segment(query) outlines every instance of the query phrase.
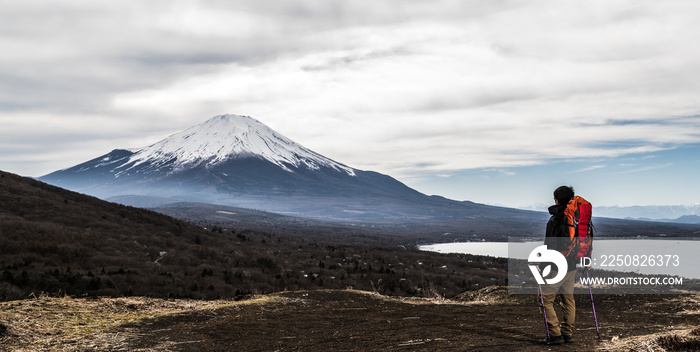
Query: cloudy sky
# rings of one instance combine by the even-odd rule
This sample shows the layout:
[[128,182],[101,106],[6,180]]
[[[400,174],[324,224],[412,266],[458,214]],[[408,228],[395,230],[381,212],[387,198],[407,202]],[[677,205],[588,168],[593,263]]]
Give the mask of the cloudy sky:
[[221,113],[250,115],[303,145],[352,167],[389,174],[425,193],[457,199],[512,206],[551,202],[551,190],[561,184],[570,184],[597,205],[691,204],[700,202],[700,98],[700,25],[699,1],[498,1],[438,0],[366,1],[268,0],[246,1],[28,1],[0,1],[0,169],[28,176],[39,176],[102,155],[113,149],[142,147]]

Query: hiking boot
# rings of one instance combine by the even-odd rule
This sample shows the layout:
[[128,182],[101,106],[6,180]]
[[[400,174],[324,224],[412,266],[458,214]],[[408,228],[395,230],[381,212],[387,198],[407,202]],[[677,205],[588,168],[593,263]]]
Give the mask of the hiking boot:
[[541,343],[547,345],[560,345],[564,343],[564,338],[561,336],[553,336],[548,339],[541,340]]
[[565,343],[573,343],[574,341],[572,337],[573,336],[562,335],[562,337]]

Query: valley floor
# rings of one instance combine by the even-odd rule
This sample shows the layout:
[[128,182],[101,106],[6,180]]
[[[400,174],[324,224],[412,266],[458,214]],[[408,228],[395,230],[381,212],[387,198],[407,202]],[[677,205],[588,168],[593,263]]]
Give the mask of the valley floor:
[[478,293],[465,295],[459,300],[392,298],[368,292],[351,290],[326,290],[285,292],[239,301],[166,300],[134,297],[124,298],[38,298],[0,303],[0,349],[10,351],[494,351],[630,351],[696,351],[700,349],[700,295],[659,296],[646,295],[626,296],[597,296],[596,305],[602,338],[597,339],[589,297],[577,295],[577,330],[574,343],[563,346],[541,346],[536,342],[544,337],[544,324],[536,303],[536,296],[509,296],[500,288],[487,288]]

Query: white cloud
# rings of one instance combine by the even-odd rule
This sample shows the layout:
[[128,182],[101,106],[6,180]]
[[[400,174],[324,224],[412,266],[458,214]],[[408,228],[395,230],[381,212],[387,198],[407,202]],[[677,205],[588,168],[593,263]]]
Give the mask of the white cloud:
[[591,171],[598,169],[600,169],[606,167],[605,165],[594,165],[587,167],[572,171],[567,174],[571,174],[584,172]]
[[665,163],[663,164],[658,164],[650,165],[634,169],[617,172],[616,174],[622,174],[635,173],[645,171],[654,170],[658,169],[671,167],[674,163]]
[[[36,7],[25,3],[5,6],[0,17],[0,42],[7,49],[0,59],[0,118],[5,123],[23,119],[62,121],[59,129],[40,124],[2,129],[0,139],[17,140],[13,135],[37,136],[51,132],[82,141],[92,149],[111,143],[114,148],[144,145],[220,113],[229,112],[254,116],[287,136],[323,154],[352,166],[410,178],[428,172],[445,175],[455,170],[533,165],[561,159],[607,157],[661,150],[679,144],[700,142],[697,93],[700,89],[700,49],[693,40],[700,35],[700,5],[693,2],[552,2],[414,1],[345,2],[294,1],[219,2],[169,1],[149,2],[127,1],[114,5],[86,5],[82,2],[56,1]],[[44,149],[65,150],[65,167],[81,160],[54,142]],[[117,137],[94,132],[95,125],[84,121],[98,121]],[[18,149],[27,157],[26,169],[48,171]]]

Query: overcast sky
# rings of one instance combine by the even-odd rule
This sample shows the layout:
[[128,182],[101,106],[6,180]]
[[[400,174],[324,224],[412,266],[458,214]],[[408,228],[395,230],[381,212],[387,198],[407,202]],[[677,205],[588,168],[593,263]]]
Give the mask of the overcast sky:
[[457,199],[512,206],[551,202],[551,190],[561,184],[573,184],[578,192],[600,205],[690,204],[700,202],[700,98],[700,25],[700,1],[486,1],[446,0],[356,1],[279,0],[233,1],[0,1],[0,169],[28,176],[38,176],[100,156],[116,148],[143,147],[223,112],[252,116],[301,144],[352,167],[386,173],[423,192]]

